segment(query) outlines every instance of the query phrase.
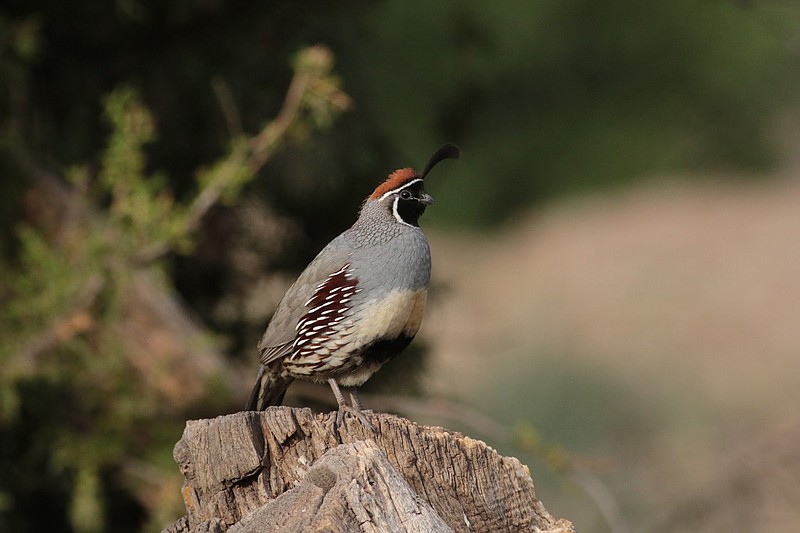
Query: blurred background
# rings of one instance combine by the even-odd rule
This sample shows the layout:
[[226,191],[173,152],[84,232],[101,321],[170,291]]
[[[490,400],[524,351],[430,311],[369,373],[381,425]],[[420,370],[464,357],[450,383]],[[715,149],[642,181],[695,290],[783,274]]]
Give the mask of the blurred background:
[[[540,497],[552,514],[572,520],[580,532],[800,530],[800,106],[800,6],[783,0],[691,0],[670,3],[576,0],[478,2],[166,0],[5,0],[0,12],[0,531],[159,531],[183,514],[181,476],[170,454],[187,420],[241,410],[256,374],[258,339],[288,284],[326,242],[351,224],[363,199],[392,169],[420,165],[444,141],[461,145],[463,158],[437,167],[425,186],[437,201],[422,220],[434,255],[433,286],[425,323],[412,348],[369,381],[365,404],[464,432],[528,463]],[[328,391],[297,385],[287,402],[332,409]]]

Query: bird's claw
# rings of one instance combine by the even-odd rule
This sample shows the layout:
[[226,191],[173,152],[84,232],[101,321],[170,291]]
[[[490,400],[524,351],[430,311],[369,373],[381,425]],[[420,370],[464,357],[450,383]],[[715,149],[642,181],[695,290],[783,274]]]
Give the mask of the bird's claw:
[[359,419],[364,426],[371,431],[375,433],[375,428],[367,418],[365,412],[371,413],[371,411],[362,411],[347,405],[343,405],[338,407],[336,418],[337,427],[341,430],[344,423],[344,417],[346,413],[354,416]]

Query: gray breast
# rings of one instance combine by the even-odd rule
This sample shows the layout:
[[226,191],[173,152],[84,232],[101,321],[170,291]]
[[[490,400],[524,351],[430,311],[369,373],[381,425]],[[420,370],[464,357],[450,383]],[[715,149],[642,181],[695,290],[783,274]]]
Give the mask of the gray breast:
[[384,242],[360,247],[354,247],[351,256],[353,268],[359,280],[359,286],[372,296],[393,290],[416,290],[428,285],[431,272],[431,262],[430,249],[426,238],[419,228],[401,226],[398,233]]

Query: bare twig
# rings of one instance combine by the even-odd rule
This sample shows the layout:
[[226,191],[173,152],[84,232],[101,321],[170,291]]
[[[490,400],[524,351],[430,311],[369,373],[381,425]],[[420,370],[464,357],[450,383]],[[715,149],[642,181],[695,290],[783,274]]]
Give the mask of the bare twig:
[[232,94],[228,85],[223,78],[214,78],[211,83],[212,88],[216,96],[218,101],[229,132],[230,136],[235,138],[241,136],[243,131],[241,117]]
[[[243,170],[253,176],[265,165],[289,130],[298,121],[305,99],[321,85],[327,90],[318,95],[332,107],[340,110],[346,108],[350,99],[331,84],[321,84],[330,74],[334,57],[325,46],[313,46],[301,52],[296,62],[294,76],[291,81],[279,113],[257,134],[249,139],[238,137],[234,139],[230,153],[211,169],[203,186],[186,211],[182,230],[186,235],[195,232],[204,216],[220,199],[227,189],[241,178]],[[167,239],[143,248],[134,259],[137,264],[148,264],[162,257],[172,249],[173,243]],[[238,115],[226,91],[216,83],[215,87],[231,128],[237,128]]]
[[575,469],[570,472],[571,479],[580,486],[595,504],[609,528],[614,533],[629,533],[631,529],[621,512],[620,508],[614,496],[605,484],[595,475],[589,472]]
[[272,155],[280,139],[285,135],[298,113],[304,96],[311,80],[309,72],[298,71],[294,76],[287,91],[282,108],[276,117],[264,127],[260,133],[253,137],[250,141],[251,156],[248,162],[250,171],[254,173],[261,169],[266,162]]
[[231,154],[212,172],[212,177],[191,203],[187,212],[184,224],[184,230],[187,234],[196,231],[202,219],[211,207],[217,203],[232,179],[237,173],[246,155],[234,144]]

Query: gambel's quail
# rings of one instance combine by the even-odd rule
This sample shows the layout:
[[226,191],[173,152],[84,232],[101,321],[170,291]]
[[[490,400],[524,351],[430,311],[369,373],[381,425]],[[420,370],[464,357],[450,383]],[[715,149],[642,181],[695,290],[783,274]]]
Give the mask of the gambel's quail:
[[[430,279],[431,261],[429,245],[417,222],[433,199],[424,191],[423,180],[430,170],[443,159],[459,159],[461,151],[454,144],[445,144],[433,154],[420,175],[410,168],[396,170],[365,200],[355,223],[327,245],[305,269],[281,300],[258,346],[261,355],[258,376],[246,409],[262,410],[269,406],[280,405],[288,387],[296,379],[329,383],[338,404],[337,423],[341,424],[346,411],[366,422],[355,388],[361,385],[386,362],[402,351],[412,340],[420,327]],[[351,406],[346,403],[339,385],[351,388]]]

